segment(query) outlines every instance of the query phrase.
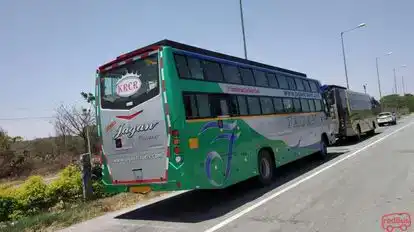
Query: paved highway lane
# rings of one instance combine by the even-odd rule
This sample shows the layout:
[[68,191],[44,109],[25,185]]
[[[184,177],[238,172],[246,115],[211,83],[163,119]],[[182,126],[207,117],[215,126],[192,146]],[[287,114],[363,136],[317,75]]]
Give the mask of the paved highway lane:
[[209,191],[191,191],[145,206],[111,214],[77,225],[64,231],[177,231],[204,231],[208,232],[219,231],[255,231],[259,232],[274,231],[374,231],[384,231],[381,227],[380,221],[382,215],[391,213],[408,211],[414,214],[414,154],[414,117],[404,118],[398,125],[379,129],[380,133],[357,144],[347,144],[330,148],[331,160],[324,163],[312,157],[300,160],[278,170],[279,178],[272,187],[258,188],[252,180],[223,190]]

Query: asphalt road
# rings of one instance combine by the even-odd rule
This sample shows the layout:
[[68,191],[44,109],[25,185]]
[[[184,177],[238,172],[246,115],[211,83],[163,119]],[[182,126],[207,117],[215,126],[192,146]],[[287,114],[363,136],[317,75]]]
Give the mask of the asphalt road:
[[[381,228],[381,217],[387,214],[403,212],[414,213],[414,115],[402,119],[398,125],[379,129],[376,135],[356,144],[344,144],[329,148],[331,155],[330,161],[323,162],[313,157],[308,157],[278,169],[279,177],[272,187],[260,188],[251,180],[223,190],[207,191],[189,191],[164,199],[156,199],[152,202],[119,212],[112,213],[74,226],[63,231],[73,231],[102,232],[111,231],[164,232],[168,231],[211,232],[263,232],[294,231],[315,232],[354,231],[358,232],[367,231],[372,232],[385,230]],[[414,225],[407,230],[414,231]]]

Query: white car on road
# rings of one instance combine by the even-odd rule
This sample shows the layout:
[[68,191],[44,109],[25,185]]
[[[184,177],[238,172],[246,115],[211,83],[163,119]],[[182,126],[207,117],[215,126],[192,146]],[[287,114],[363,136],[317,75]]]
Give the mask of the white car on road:
[[377,122],[380,127],[386,124],[395,125],[397,124],[397,120],[395,114],[390,112],[381,112],[377,117]]

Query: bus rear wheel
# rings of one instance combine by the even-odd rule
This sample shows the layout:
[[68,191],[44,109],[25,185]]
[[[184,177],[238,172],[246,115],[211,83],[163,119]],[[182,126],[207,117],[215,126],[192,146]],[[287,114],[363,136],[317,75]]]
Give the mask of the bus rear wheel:
[[259,174],[258,176],[258,180],[262,186],[266,186],[271,184],[274,178],[275,168],[274,158],[273,160],[272,157],[273,156],[268,150],[264,149],[263,149],[259,152],[258,159],[258,170]]
[[328,158],[328,153],[327,148],[329,143],[328,140],[327,136],[325,134],[321,136],[320,147],[320,151],[319,149],[318,156],[323,160],[324,160]]

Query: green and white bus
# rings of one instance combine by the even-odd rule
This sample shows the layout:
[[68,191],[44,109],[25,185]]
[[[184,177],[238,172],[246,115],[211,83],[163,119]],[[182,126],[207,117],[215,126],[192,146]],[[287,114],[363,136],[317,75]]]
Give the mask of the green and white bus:
[[255,176],[264,184],[269,184],[276,175],[276,168],[305,156],[316,153],[323,157],[327,155],[327,147],[333,140],[329,119],[321,94],[319,81],[307,78],[305,74],[271,66],[167,40],[164,40],[118,57],[113,61],[98,68],[96,85],[98,133],[102,141],[102,155],[103,181],[108,191],[117,192],[127,191],[136,192],[223,188]]

